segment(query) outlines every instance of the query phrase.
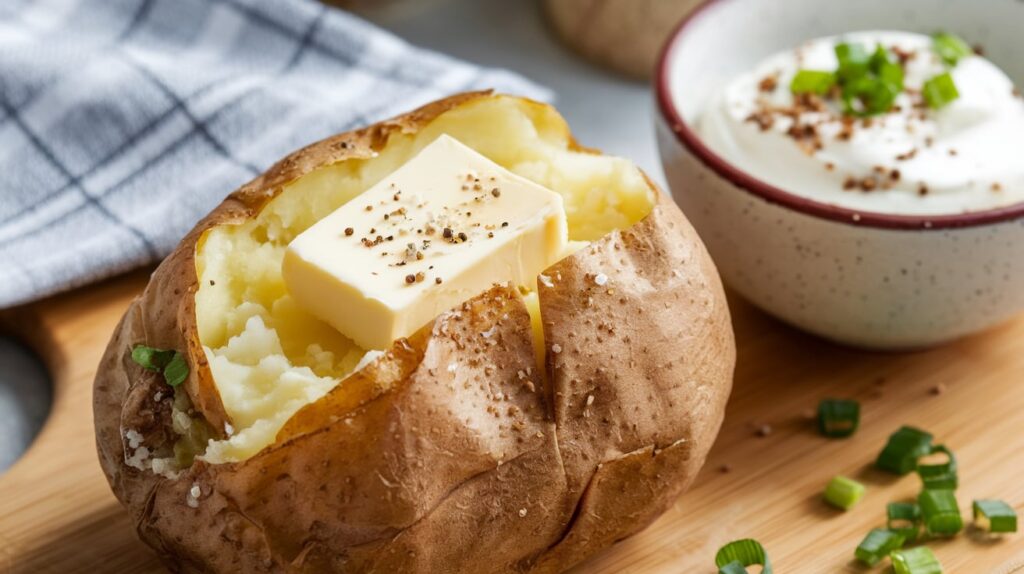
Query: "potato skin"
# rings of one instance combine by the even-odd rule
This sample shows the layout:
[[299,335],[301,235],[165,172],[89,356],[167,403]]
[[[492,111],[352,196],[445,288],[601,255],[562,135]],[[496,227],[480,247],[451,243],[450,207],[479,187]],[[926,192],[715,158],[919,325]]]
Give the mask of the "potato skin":
[[[369,156],[395,132],[414,133],[443,112],[490,93],[468,93],[441,100],[398,118],[324,140],[296,152],[230,196],[185,237],[126,312],[99,366],[94,386],[94,414],[100,463],[116,496],[132,514],[140,537],[176,572],[560,572],[649,524],[691,484],[717,434],[731,385],[736,350],[722,285],[705,249],[678,208],[660,193],[651,214],[628,229],[614,232],[546,270],[553,284],[539,289],[547,352],[546,374],[536,372],[529,315],[518,293],[498,286],[443,315],[408,339],[399,341],[380,359],[292,417],[272,445],[242,463],[213,465],[198,461],[172,480],[126,464],[133,451],[123,432],[134,429],[150,451],[166,452],[173,440],[169,407],[154,397],[169,390],[160,378],[132,363],[129,346],[140,343],[185,351],[191,368],[184,386],[196,410],[220,436],[227,418],[198,338],[195,315],[195,249],[206,228],[251,219],[285,184],[325,164]],[[198,503],[187,504],[194,487],[199,489]]]

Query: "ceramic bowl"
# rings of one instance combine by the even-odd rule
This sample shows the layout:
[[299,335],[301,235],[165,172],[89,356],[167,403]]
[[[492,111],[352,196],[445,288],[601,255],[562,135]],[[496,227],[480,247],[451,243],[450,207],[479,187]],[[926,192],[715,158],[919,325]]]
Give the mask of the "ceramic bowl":
[[692,123],[712,95],[729,79],[757,64],[763,57],[810,39],[859,30],[951,31],[985,47],[986,54],[1019,85],[1024,85],[1024,35],[1019,24],[1024,21],[1024,2],[1017,0],[863,0],[852,2],[811,0],[707,0],[680,25],[664,49],[656,77],[657,133],[662,162],[673,196],[701,235],[727,284],[751,302],[788,323],[827,338],[860,347],[892,349],[924,347],[961,337],[1000,323],[1024,309],[1024,203],[996,210],[941,216],[904,216],[860,212],[802,198],[758,180],[714,153],[701,142]]

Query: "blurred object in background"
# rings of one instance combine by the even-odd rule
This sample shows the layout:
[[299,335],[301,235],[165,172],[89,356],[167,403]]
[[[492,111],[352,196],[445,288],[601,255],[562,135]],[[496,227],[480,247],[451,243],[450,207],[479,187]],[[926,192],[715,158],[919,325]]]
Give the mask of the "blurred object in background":
[[702,0],[544,0],[546,12],[551,25],[564,42],[584,56],[601,65],[639,79],[651,78],[660,49],[674,28]]
[[451,0],[321,0],[326,4],[331,5],[355,12],[371,18],[383,14],[390,17],[397,16],[405,17],[433,9],[442,4],[449,2]]
[[[664,188],[664,180],[655,144],[651,90],[647,86],[628,77],[591,64],[566,47],[556,37],[547,21],[542,0],[422,0],[433,8],[429,10],[405,9],[390,13],[386,10],[374,10],[366,16],[372,22],[415,44],[484,66],[494,66],[515,71],[553,90],[559,110],[565,115],[579,141],[606,153],[631,158]],[[376,0],[385,4],[402,6],[417,0],[399,1]]]
[[40,359],[25,345],[10,336],[0,332],[0,382],[0,475],[12,465],[30,445],[45,421],[50,409],[52,397],[49,375]]

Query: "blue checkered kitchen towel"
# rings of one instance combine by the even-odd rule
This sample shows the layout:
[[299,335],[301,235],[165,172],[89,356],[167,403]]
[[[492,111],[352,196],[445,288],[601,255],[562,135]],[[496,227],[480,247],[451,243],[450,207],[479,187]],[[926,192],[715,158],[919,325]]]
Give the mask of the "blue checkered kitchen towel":
[[511,73],[483,69],[414,47],[352,15],[309,0],[0,0],[0,308],[36,299],[160,259],[206,213],[226,195],[290,151],[315,140],[378,120],[452,93],[485,87],[545,99],[549,93]]

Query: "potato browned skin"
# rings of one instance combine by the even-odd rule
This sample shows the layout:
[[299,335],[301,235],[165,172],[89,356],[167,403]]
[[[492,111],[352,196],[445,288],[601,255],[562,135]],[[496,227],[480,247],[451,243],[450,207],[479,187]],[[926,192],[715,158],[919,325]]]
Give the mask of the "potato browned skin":
[[[228,421],[198,338],[195,315],[196,248],[206,228],[252,219],[286,184],[325,164],[371,156],[394,132],[413,133],[444,112],[489,93],[469,93],[442,100],[401,117],[323,141],[296,152],[236,192],[203,220],[159,267],[145,291],[128,309],[102,360],[95,383],[94,412],[100,461],[116,495],[133,515],[140,536],[174,570],[198,572],[559,572],[649,524],[685,490],[700,468],[719,428],[731,384],[735,353],[726,301],[714,266],[683,214],[660,193],[650,214],[627,230],[615,231],[546,270],[552,286],[539,285],[546,350],[546,373],[537,372],[529,315],[518,291],[497,286],[440,317],[294,415],[267,448],[243,462],[212,465],[199,460],[173,480],[127,465],[124,429],[137,429],[150,451],[167,451],[173,438],[169,411],[151,398],[167,385],[130,361],[131,344],[185,350],[191,369],[185,388],[198,415],[218,430]],[[187,503],[194,486],[201,492],[195,508]]]

